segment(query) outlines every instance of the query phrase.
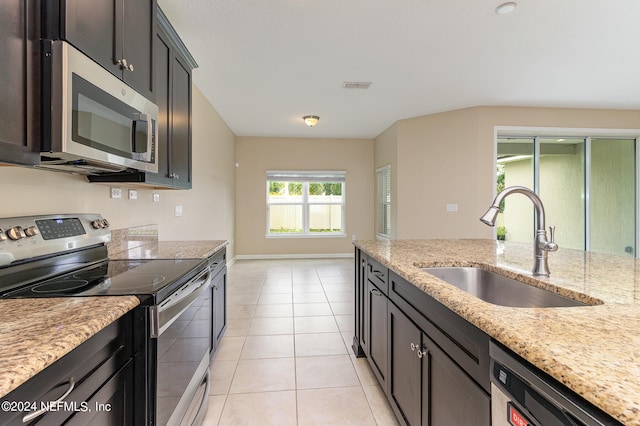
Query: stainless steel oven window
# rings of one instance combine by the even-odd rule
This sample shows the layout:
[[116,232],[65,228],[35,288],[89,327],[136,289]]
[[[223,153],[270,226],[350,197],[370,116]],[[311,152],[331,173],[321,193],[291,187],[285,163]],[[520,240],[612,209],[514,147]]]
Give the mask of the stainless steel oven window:
[[206,272],[197,276],[189,284],[197,286],[196,290],[190,289],[187,284],[175,293],[189,293],[184,299],[192,299],[185,307],[169,298],[161,303],[158,309],[164,307],[177,313],[173,318],[163,318],[157,339],[156,424],[163,425],[180,424],[192,407],[207,406],[196,400],[196,394],[201,398],[208,398],[197,390],[207,384],[211,331],[211,309],[210,273],[207,267]]

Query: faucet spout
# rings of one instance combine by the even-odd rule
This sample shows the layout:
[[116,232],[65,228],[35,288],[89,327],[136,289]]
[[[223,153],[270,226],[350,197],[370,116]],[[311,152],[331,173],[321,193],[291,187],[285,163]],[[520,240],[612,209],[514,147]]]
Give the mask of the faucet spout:
[[554,242],[555,232],[555,227],[550,227],[551,241],[547,240],[545,224],[545,212],[543,204],[540,198],[532,191],[526,187],[518,186],[512,186],[505,189],[496,196],[492,204],[484,215],[479,219],[484,223],[490,226],[494,226],[499,210],[500,203],[508,196],[515,193],[519,193],[528,197],[532,202],[534,206],[537,226],[535,234],[534,247],[534,262],[533,275],[549,276],[550,272],[548,266],[547,253],[550,251],[557,251],[559,246]]

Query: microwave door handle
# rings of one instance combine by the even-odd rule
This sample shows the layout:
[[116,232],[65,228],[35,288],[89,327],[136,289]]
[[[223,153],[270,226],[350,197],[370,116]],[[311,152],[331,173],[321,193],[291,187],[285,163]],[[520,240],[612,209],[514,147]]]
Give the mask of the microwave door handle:
[[[148,148],[151,143],[152,132],[151,125],[151,117],[147,114],[137,113],[133,115],[132,126],[132,133],[131,137],[132,145],[131,150],[133,154],[140,153],[146,153]],[[144,123],[143,128],[146,136],[144,146],[140,146],[140,141],[138,137],[138,132],[139,124],[141,124]]]

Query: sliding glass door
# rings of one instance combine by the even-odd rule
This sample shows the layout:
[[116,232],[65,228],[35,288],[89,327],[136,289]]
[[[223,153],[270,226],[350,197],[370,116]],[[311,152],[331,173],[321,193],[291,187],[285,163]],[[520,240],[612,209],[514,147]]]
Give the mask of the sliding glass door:
[[[498,180],[497,193],[504,187],[520,185],[530,188],[539,194],[545,206],[546,225],[556,225],[556,242],[561,247],[628,256],[637,256],[636,240],[638,215],[636,197],[637,168],[636,163],[636,139],[627,139],[595,137],[499,136],[497,148]],[[508,197],[498,220],[498,239],[528,243],[534,241],[533,204],[523,196]]]
[[556,225],[556,243],[561,247],[585,250],[585,158],[585,139],[567,138],[537,138],[539,142],[539,187],[537,191],[543,201],[545,207],[547,228],[551,225]]
[[635,140],[605,139],[594,139],[590,141],[591,148],[590,187],[588,204],[590,215],[588,219],[590,223],[589,230],[590,234],[588,250],[593,251],[621,255],[632,255],[636,254],[635,241],[636,211],[635,188],[636,176],[635,151]]

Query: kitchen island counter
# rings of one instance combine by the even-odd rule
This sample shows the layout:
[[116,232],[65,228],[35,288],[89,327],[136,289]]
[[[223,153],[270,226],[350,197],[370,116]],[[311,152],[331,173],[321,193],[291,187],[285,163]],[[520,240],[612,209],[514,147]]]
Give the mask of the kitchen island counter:
[[[502,243],[490,240],[380,240],[376,241],[355,241],[356,246],[519,355],[624,424],[640,424],[640,368],[636,365],[640,359],[640,265],[636,259],[565,249],[549,255],[551,277],[532,277],[533,251],[530,244]],[[433,266],[474,266],[500,271],[504,274],[594,306],[560,308],[515,308],[489,304],[421,270]]]
[[80,297],[25,299],[10,299],[0,300],[0,397],[3,397],[90,338],[137,306],[139,302],[138,298],[133,296],[109,296],[105,297]]

